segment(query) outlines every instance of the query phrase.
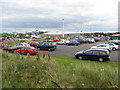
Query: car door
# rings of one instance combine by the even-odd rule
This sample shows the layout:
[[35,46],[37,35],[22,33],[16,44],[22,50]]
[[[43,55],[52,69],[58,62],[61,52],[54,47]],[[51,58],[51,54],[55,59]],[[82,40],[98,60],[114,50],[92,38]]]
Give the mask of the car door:
[[100,51],[98,50],[93,50],[92,53],[91,59],[94,60],[98,60],[100,57]]
[[20,53],[24,54],[25,51],[24,50],[25,48],[24,47],[20,49]]
[[29,52],[27,47],[25,47],[24,50],[24,54],[27,54]]
[[93,51],[92,50],[88,50],[84,52],[83,57],[83,58],[87,60],[91,60],[92,58],[93,53],[92,55]]
[[21,52],[22,54],[26,54],[28,52],[28,48],[24,47],[25,48],[21,48]]
[[39,48],[42,49],[46,49],[46,43],[44,43],[40,45]]

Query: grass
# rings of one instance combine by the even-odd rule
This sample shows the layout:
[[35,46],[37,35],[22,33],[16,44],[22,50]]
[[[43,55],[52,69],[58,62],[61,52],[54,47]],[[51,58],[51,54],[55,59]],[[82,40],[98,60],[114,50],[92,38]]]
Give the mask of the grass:
[[3,88],[54,88],[58,87],[65,88],[118,88],[118,62],[100,62],[90,61],[78,60],[74,58],[67,56],[53,56],[51,57],[47,55],[43,55],[41,54],[33,56],[21,55],[20,55],[17,53],[10,53],[2,51],[1,50],[2,56],[2,67],[3,65],[2,74],[3,84]]

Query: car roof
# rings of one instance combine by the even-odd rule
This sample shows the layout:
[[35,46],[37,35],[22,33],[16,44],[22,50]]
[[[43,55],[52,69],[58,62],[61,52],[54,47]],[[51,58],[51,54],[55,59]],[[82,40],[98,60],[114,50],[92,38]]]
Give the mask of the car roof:
[[96,50],[105,51],[109,51],[106,49],[100,49],[96,48],[92,48],[87,50]]

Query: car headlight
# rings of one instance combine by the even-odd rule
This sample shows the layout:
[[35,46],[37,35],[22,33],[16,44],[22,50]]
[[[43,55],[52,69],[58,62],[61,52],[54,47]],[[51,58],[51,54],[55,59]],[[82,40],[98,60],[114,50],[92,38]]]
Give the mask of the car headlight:
[[75,53],[75,55],[79,54],[77,53],[79,52]]

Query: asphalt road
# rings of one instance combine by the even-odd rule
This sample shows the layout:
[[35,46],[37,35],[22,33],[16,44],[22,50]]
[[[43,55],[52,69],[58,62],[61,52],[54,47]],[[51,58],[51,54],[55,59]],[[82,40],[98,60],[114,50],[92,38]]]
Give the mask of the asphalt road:
[[[97,43],[89,44],[84,44],[77,46],[70,46],[62,45],[58,45],[56,50],[54,51],[52,51],[40,50],[40,53],[44,53],[48,54],[49,53],[52,57],[52,55],[57,56],[67,56],[65,55],[69,56],[74,57],[74,55],[77,51],[78,52],[82,50],[86,50],[90,48],[92,46],[99,44],[101,44],[101,42],[95,42]],[[111,59],[109,60],[112,61],[118,61],[118,51],[112,51],[110,54]],[[102,41],[102,43],[103,43],[103,42]]]

